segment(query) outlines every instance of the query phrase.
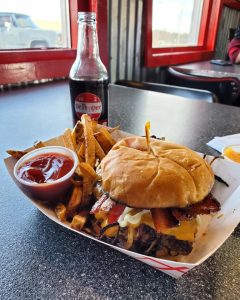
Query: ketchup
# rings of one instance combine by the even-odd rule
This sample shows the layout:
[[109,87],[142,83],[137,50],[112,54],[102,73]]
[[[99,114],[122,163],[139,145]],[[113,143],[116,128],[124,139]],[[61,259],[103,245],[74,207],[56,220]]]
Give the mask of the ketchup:
[[57,153],[48,153],[46,154],[41,154],[32,158],[25,162],[18,168],[17,173],[20,178],[28,182],[43,183],[47,183],[52,182],[64,176],[73,168],[74,162],[70,157],[63,154]]

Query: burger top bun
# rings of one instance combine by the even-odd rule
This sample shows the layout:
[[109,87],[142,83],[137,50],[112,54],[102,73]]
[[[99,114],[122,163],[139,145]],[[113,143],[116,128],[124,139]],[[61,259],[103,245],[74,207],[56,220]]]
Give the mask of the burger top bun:
[[188,148],[174,143],[154,139],[150,139],[150,153],[148,153],[146,139],[142,137],[131,136],[123,139],[116,143],[111,150],[101,162],[102,178],[102,184],[104,191],[109,193],[109,195],[112,199],[131,207],[140,208],[149,208],[184,207],[200,201],[211,191],[214,183],[214,174],[209,164],[196,153]]

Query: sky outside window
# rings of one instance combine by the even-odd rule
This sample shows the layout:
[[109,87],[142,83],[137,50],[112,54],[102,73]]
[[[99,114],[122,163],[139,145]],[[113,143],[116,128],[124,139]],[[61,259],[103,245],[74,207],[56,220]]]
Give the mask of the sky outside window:
[[[152,19],[153,43],[153,47],[183,46],[188,45],[195,44],[197,40],[199,28],[199,21],[201,17],[201,9],[202,0],[198,0],[198,2],[195,0],[153,0]],[[201,5],[196,8],[196,4]]]

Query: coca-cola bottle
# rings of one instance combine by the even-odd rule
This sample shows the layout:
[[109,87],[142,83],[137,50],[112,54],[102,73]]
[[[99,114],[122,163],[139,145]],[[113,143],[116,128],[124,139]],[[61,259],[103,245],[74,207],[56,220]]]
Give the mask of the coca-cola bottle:
[[99,56],[98,40],[96,28],[96,13],[92,12],[78,12],[78,39],[77,56],[75,61],[70,70],[69,81],[71,100],[73,119],[74,124],[80,119],[82,114],[86,114],[90,115],[92,119],[98,120],[99,123],[103,124],[107,124],[108,114],[108,86],[109,80],[107,71]]

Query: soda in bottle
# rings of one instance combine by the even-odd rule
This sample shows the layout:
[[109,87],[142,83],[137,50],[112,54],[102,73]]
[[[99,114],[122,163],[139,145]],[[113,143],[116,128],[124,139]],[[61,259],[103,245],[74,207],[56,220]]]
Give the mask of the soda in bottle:
[[74,125],[80,119],[82,114],[86,114],[90,115],[92,119],[98,120],[99,123],[103,124],[107,124],[108,116],[108,87],[109,79],[107,71],[99,56],[98,40],[96,28],[96,13],[92,12],[78,12],[78,39],[77,56],[75,61],[71,68],[69,76],[69,82],[71,101],[73,120]]

